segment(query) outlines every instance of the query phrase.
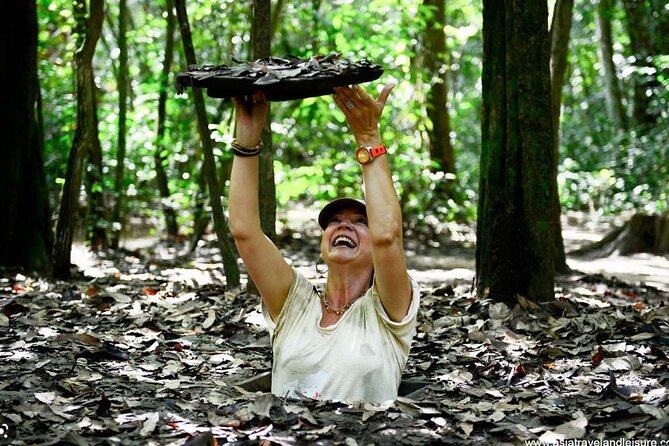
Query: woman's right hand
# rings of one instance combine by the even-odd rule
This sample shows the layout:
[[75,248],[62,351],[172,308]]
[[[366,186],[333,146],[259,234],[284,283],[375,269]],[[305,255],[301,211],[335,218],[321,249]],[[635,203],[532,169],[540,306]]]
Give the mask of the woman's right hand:
[[236,112],[237,140],[242,146],[249,147],[253,147],[257,145],[260,140],[262,130],[265,124],[269,108],[269,104],[266,100],[263,91],[256,91],[251,95],[240,97],[233,97],[232,100],[235,106]]

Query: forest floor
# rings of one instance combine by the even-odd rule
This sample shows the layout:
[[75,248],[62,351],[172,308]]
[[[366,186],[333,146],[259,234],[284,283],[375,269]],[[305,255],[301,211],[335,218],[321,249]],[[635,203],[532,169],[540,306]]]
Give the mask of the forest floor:
[[[57,444],[188,445],[223,444],[340,444],[344,445],[499,444],[548,444],[580,439],[636,440],[622,445],[669,438],[669,359],[669,258],[637,254],[626,258],[568,259],[575,272],[558,278],[555,301],[537,305],[521,297],[514,308],[473,296],[470,290],[474,269],[472,229],[453,225],[422,241],[418,235],[407,239],[411,275],[421,283],[422,291],[418,328],[404,379],[428,386],[384,405],[284,399],[238,386],[242,381],[271,369],[271,350],[256,298],[224,287],[217,253],[211,243],[203,243],[189,259],[179,256],[181,247],[154,240],[127,241],[125,251],[99,259],[79,248],[75,251],[79,272],[69,283],[11,274],[0,276],[0,420],[0,444]],[[317,254],[317,228],[288,215],[281,241],[286,257],[316,283],[324,280],[314,269]],[[565,241],[569,249],[603,236],[608,223],[566,219]]]

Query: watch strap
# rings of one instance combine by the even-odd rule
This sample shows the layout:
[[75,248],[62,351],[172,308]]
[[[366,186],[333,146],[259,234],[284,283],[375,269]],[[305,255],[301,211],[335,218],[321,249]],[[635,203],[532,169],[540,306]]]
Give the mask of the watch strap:
[[367,148],[372,158],[375,158],[379,156],[387,153],[387,149],[385,145],[379,145],[381,146],[367,147]]

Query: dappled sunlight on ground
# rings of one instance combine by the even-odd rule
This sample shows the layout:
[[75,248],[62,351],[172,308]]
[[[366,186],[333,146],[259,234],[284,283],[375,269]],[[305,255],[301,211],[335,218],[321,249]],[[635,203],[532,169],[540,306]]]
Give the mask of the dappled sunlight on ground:
[[[471,285],[475,272],[475,248],[471,242],[460,245],[448,240],[445,234],[427,242],[418,241],[411,237],[406,238],[408,267],[412,278],[427,285],[446,283],[454,285]],[[634,283],[645,284],[664,290],[669,290],[669,257],[646,254],[637,254],[630,256],[613,256],[592,259],[568,255],[568,265],[575,271],[590,274],[598,274]],[[294,209],[279,213],[277,217],[279,232],[285,234],[285,241],[280,244],[289,262],[308,278],[320,284],[324,277],[314,269],[321,231],[316,222],[318,208],[299,206]],[[179,253],[169,252],[160,247],[160,239],[156,237],[124,239],[121,246],[129,252],[151,250],[156,261],[174,260],[172,268],[163,269],[159,272],[181,282],[203,285],[223,283],[222,265],[216,261],[197,259],[185,265],[177,259]],[[563,235],[566,251],[569,252],[600,239],[626,217],[611,218],[571,213],[563,217]],[[78,266],[86,276],[101,277],[118,272],[112,261],[97,258],[86,246],[76,243],[72,251],[72,262]],[[469,232],[472,239],[475,230],[473,225]],[[458,225],[457,231],[462,235],[463,228]],[[439,243],[440,238],[448,241]]]
[[586,259],[570,257],[567,264],[573,269],[590,274],[601,274],[607,277],[613,277],[630,282],[637,283],[643,283],[665,291],[669,291],[669,259],[662,256],[655,256],[648,254],[637,254],[630,256],[613,256],[597,259]]

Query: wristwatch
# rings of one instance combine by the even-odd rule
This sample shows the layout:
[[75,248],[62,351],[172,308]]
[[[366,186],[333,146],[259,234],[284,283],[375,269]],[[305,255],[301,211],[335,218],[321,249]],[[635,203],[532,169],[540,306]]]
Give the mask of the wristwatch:
[[386,145],[381,145],[379,146],[361,146],[357,149],[355,153],[356,159],[359,163],[363,165],[372,162],[375,158],[379,156],[387,153]]

